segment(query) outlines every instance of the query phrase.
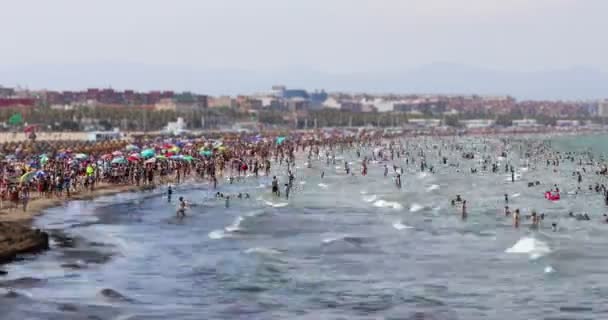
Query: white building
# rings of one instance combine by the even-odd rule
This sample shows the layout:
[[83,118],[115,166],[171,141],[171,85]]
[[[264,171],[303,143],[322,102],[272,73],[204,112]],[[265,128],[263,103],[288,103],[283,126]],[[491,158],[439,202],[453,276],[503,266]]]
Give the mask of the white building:
[[178,116],[177,121],[173,122],[168,122],[166,127],[165,130],[170,133],[177,134],[179,134],[185,131],[186,125],[183,118]]
[[491,119],[471,119],[469,120],[460,120],[459,122],[464,125],[467,129],[484,128],[488,128],[494,125],[495,124],[495,120]]
[[512,126],[515,127],[534,127],[538,125],[536,120],[534,119],[521,119],[519,120],[513,120],[512,122]]
[[408,119],[408,124],[413,125],[419,127],[429,128],[433,127],[437,127],[441,124],[441,120],[439,119],[428,119],[421,118],[417,119]]
[[556,122],[556,126],[561,127],[575,127],[580,125],[580,122],[577,120],[557,120]]

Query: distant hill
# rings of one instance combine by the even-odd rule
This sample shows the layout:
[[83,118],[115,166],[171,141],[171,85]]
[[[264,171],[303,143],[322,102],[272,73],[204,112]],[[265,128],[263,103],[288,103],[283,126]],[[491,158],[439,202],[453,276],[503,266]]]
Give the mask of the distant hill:
[[412,93],[451,93],[458,94],[511,95],[519,99],[595,99],[608,97],[608,74],[594,69],[582,67],[556,70],[521,72],[507,72],[447,63],[432,64],[415,68],[385,72],[355,72],[348,74],[330,74],[303,67],[258,72],[239,69],[219,69],[182,66],[172,66],[104,63],[100,64],[0,66],[0,85],[9,86],[21,85],[36,89],[84,89],[90,87],[112,87],[118,89],[150,90],[161,89],[180,91],[187,90],[215,95],[222,94],[250,93],[268,91],[273,84],[284,84],[291,88],[322,89],[337,91]]

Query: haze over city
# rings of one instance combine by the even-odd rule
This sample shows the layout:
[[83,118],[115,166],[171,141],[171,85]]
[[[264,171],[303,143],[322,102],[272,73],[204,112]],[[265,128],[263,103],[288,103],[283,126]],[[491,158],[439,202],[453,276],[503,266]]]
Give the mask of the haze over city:
[[518,98],[549,99],[590,99],[605,98],[608,91],[608,43],[602,40],[602,31],[608,29],[608,23],[603,16],[608,8],[607,1],[523,0],[502,1],[494,0],[356,1],[334,0],[281,1],[275,0],[251,1],[118,1],[88,2],[65,0],[47,2],[29,1],[6,2],[0,14],[0,28],[6,31],[0,44],[0,84],[61,90],[95,87],[190,90],[207,94],[231,94],[261,91],[276,83],[312,89],[321,88],[338,91],[365,91],[369,92],[510,94]]

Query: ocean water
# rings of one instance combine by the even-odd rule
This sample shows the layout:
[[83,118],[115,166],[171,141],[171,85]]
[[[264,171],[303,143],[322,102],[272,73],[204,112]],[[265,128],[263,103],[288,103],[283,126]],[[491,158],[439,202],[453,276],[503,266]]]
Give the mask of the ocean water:
[[[49,210],[34,223],[53,233],[52,251],[7,265],[8,276],[0,277],[0,319],[379,319],[607,319],[608,263],[608,225],[601,223],[601,215],[607,211],[602,198],[594,192],[566,193],[577,188],[572,173],[578,163],[564,162],[556,173],[541,160],[522,159],[519,146],[537,138],[512,143],[498,173],[482,172],[478,159],[466,160],[448,146],[461,143],[466,150],[498,159],[504,144],[495,139],[464,138],[440,140],[408,140],[410,150],[420,143],[436,173],[420,172],[419,163],[406,165],[403,158],[385,162],[404,166],[403,187],[397,190],[391,177],[383,177],[383,162],[370,163],[368,176],[361,177],[355,152],[340,154],[351,163],[356,176],[345,176],[342,163],[327,165],[324,160],[313,160],[312,169],[299,160],[295,185],[289,200],[270,195],[269,178],[246,178],[233,184],[221,184],[218,190],[226,194],[250,193],[251,199],[231,199],[228,208],[224,199],[216,199],[208,183],[180,184],[170,203],[163,187],[148,192],[119,194],[90,201],[76,201]],[[509,197],[509,207],[522,209],[524,215],[534,209],[547,215],[539,230],[532,230],[525,218],[518,230],[503,214],[505,192]],[[183,221],[174,218],[177,196],[183,196],[194,204]],[[468,202],[468,218],[462,221],[459,208],[449,203],[458,193]],[[550,203],[542,194],[555,183],[562,189],[562,200]],[[565,217],[569,211],[588,212],[593,221],[579,221]],[[516,183],[502,167],[508,161],[516,167]],[[451,165],[442,165],[435,145],[441,146]],[[553,140],[553,147],[569,149],[571,143]],[[584,176],[585,184],[602,180],[591,173]],[[528,188],[527,182],[539,180],[542,185]],[[550,226],[554,222],[559,224],[559,232],[552,232]],[[469,173],[473,166],[481,170],[475,174]],[[284,173],[277,163],[275,173]],[[364,155],[373,148],[363,148]]]

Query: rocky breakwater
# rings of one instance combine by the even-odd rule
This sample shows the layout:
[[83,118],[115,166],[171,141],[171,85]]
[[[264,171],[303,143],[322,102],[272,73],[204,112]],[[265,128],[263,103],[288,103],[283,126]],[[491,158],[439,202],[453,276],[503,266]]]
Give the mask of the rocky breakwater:
[[49,234],[38,229],[33,229],[27,226],[17,222],[0,222],[0,264],[10,262],[22,254],[26,254],[37,253],[49,249]]

